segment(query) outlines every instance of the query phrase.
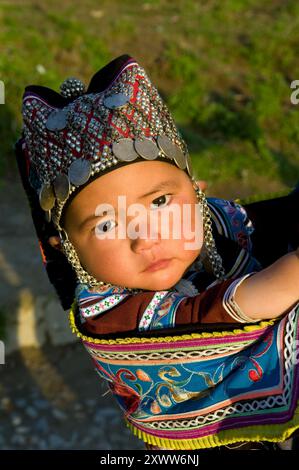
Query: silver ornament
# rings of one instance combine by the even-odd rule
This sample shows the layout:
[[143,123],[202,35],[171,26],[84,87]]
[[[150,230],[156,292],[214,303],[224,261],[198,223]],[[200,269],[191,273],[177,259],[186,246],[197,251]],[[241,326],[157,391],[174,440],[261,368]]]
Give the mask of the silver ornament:
[[55,202],[55,198],[52,186],[50,183],[44,183],[41,188],[39,192],[39,200],[41,208],[45,211],[47,211],[51,210],[54,206]]
[[136,152],[143,158],[147,160],[153,160],[157,158],[159,154],[159,151],[157,146],[156,143],[151,140],[147,138],[143,138],[145,139],[139,139],[135,140],[134,144]]
[[60,110],[55,110],[51,112],[51,113],[48,117],[46,123],[46,128],[50,131],[58,131],[62,130],[66,127],[67,121],[67,110],[65,109],[58,109]]
[[186,160],[186,164],[188,173],[191,178],[193,176],[193,172],[192,163],[190,155],[187,155]]
[[64,201],[68,198],[70,190],[70,183],[67,175],[62,173],[57,175],[53,183],[54,191],[57,199],[61,200],[59,201]]
[[175,148],[174,159],[178,167],[183,170],[186,168],[186,158],[181,148],[176,145],[175,144]]
[[68,176],[71,183],[76,186],[79,186],[87,182],[91,174],[91,164],[88,160],[84,159],[76,159],[78,160],[73,161],[70,166],[68,172]]
[[128,138],[125,138],[113,143],[112,148],[113,153],[118,160],[123,161],[134,161],[137,157],[138,159],[138,155],[135,150],[133,140]]
[[113,109],[120,108],[124,106],[128,103],[130,99],[129,96],[128,96],[123,93],[117,93],[106,97],[105,98],[103,102],[104,106],[109,109]]
[[74,98],[81,95],[85,92],[85,87],[84,83],[80,80],[76,78],[72,77],[70,77],[63,82],[60,87],[60,92],[63,97],[68,98]]
[[158,136],[157,141],[159,147],[163,152],[168,157],[175,160],[176,165],[181,169],[185,169],[186,167],[186,158],[180,147],[173,142],[172,142],[170,138],[163,134],[163,135]]

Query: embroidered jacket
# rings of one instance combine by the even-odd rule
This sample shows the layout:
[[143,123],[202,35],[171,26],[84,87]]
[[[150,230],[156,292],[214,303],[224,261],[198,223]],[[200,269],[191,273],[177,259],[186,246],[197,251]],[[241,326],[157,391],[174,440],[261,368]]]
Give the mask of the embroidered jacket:
[[203,270],[199,263],[193,263],[181,281],[172,290],[155,292],[145,291],[134,295],[117,287],[95,292],[87,286],[78,285],[77,297],[70,315],[72,328],[82,340],[93,361],[98,375],[105,379],[121,408],[132,431],[147,443],[170,449],[199,449],[243,441],[277,441],[287,439],[299,426],[297,403],[299,397],[298,362],[295,353],[299,335],[298,319],[299,309],[298,304],[281,318],[275,321],[241,324],[245,321],[233,307],[233,293],[236,285],[246,276],[262,267],[252,255],[252,241],[253,227],[243,207],[233,202],[209,198],[208,202],[213,216],[213,233],[228,279],[221,283],[215,283],[214,277]]

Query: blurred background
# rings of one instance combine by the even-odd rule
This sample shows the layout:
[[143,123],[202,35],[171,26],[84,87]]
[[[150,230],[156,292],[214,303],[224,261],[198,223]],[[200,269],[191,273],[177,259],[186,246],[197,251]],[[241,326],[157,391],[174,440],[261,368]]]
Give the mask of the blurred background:
[[142,65],[168,105],[188,146],[197,178],[208,182],[207,195],[229,198],[259,197],[285,193],[299,181],[299,106],[291,103],[291,82],[299,78],[298,48],[299,44],[299,3],[295,0],[159,0],[143,1],[121,0],[56,0],[48,1],[18,0],[0,1],[0,80],[5,84],[5,104],[0,104],[0,321],[0,337],[5,345],[5,364],[0,366],[0,448],[24,448],[47,449],[61,448],[130,449],[143,448],[143,444],[126,430],[118,410],[99,383],[83,350],[69,331],[66,312],[61,309],[44,271],[28,208],[16,169],[13,147],[21,131],[21,100],[25,86],[32,84],[44,85],[59,91],[59,86],[66,77],[74,76],[88,84],[92,75],[113,58],[127,52]]

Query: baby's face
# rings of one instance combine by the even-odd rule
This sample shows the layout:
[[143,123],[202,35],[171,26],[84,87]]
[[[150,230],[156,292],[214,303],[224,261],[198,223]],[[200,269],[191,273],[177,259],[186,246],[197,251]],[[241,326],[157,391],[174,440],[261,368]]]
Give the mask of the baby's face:
[[[98,178],[82,189],[69,205],[65,214],[64,227],[79,256],[82,265],[86,271],[100,281],[130,288],[137,288],[149,290],[166,290],[175,285],[199,254],[203,240],[202,218],[199,212],[196,195],[189,177],[181,170],[171,164],[157,161],[131,163]],[[155,262],[167,259],[159,265],[152,266]],[[189,208],[189,217],[186,209],[184,215],[184,206]],[[136,213],[132,204],[138,204]],[[180,211],[181,222],[177,217]],[[121,206],[127,210],[120,211]]]

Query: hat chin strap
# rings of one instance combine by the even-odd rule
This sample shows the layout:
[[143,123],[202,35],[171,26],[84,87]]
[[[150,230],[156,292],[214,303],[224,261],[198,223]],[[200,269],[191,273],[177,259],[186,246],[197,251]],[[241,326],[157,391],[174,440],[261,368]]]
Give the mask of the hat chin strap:
[[80,283],[86,284],[90,286],[98,286],[107,285],[108,288],[113,285],[98,280],[87,272],[82,266],[79,259],[78,255],[73,245],[69,239],[66,231],[63,228],[59,230],[59,235],[62,247],[63,252],[69,262],[75,271],[77,278]]
[[[204,194],[193,177],[192,178],[193,188],[195,190],[198,202],[201,206],[203,218],[204,243],[203,247],[214,274],[217,279],[225,279],[225,273],[223,267],[221,258],[217,251],[214,239],[212,233],[212,227],[211,214]],[[75,271],[79,283],[85,284],[92,287],[96,286],[99,287],[104,286],[112,288],[113,284],[98,280],[84,269],[81,264],[77,253],[73,245],[69,239],[67,233],[63,228],[59,227],[59,235],[63,252],[69,262]],[[142,289],[132,289],[125,287],[121,288],[134,292],[142,291]]]

